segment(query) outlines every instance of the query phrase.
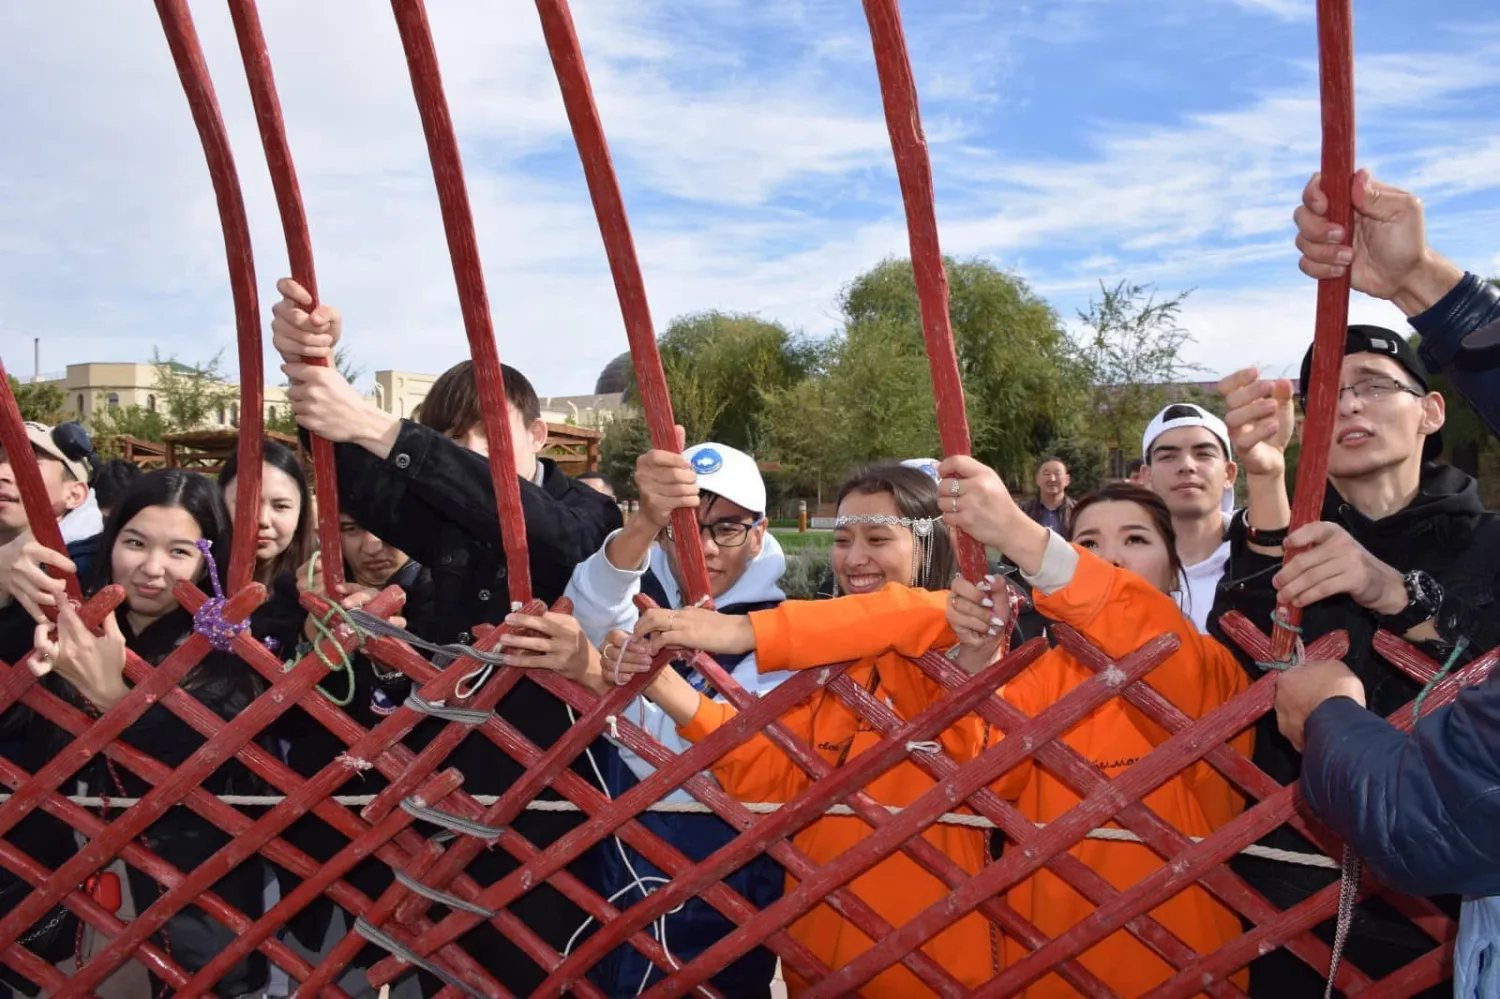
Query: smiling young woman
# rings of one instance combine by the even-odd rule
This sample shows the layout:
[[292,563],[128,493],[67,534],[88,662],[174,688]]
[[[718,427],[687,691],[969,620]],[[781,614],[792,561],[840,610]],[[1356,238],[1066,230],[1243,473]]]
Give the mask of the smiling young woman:
[[[120,500],[102,534],[101,557],[89,593],[115,583],[126,591],[120,610],[105,619],[102,636],[92,632],[69,604],[61,606],[55,635],[49,625],[38,626],[34,638],[46,687],[59,696],[88,710],[107,710],[130,692],[124,673],[128,651],[155,667],[195,633],[194,617],[178,603],[173,588],[184,580],[208,589],[208,563],[204,551],[228,553],[229,523],[218,487],[204,476],[177,468],[143,474]],[[245,710],[263,688],[258,676],[231,652],[215,649],[179,681],[179,687],[226,721]],[[183,872],[190,872],[228,842],[228,835],[183,807],[166,812],[142,836],[151,850]],[[203,737],[158,702],[124,730],[119,739],[172,767],[181,766],[203,743]],[[231,930],[190,906],[171,918],[156,938],[182,967],[193,971],[210,961],[233,937]],[[25,733],[26,768],[35,773],[72,740],[68,734],[18,704],[0,715],[0,729]],[[212,887],[216,894],[253,919],[262,911],[266,870],[258,860],[243,864]],[[147,783],[98,755],[77,772],[89,794],[136,798],[150,789]],[[262,793],[264,789],[237,761],[229,760],[202,783],[211,794]],[[256,955],[238,964],[215,988],[226,997],[260,990],[266,979],[265,958]],[[134,903],[141,912],[162,893],[157,881],[130,866],[127,870]],[[50,860],[58,849],[71,852],[73,840],[64,833],[60,844],[41,844]],[[163,983],[155,981],[152,993],[159,994]]]

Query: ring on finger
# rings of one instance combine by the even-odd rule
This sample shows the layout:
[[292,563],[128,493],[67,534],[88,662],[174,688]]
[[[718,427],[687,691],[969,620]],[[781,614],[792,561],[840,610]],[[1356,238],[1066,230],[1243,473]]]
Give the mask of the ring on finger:
[[950,480],[949,492],[951,496],[956,497],[960,494],[961,485],[961,481],[957,478]]
[[958,513],[958,498],[956,494],[951,497],[951,512],[955,514]]

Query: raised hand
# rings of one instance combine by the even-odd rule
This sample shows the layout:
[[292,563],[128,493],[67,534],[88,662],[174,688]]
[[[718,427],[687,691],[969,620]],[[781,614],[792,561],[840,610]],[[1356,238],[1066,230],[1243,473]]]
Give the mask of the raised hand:
[[333,357],[335,348],[341,336],[341,319],[338,310],[321,304],[309,312],[313,297],[299,284],[288,277],[277,281],[277,290],[283,296],[272,309],[272,321],[273,347],[287,360]]
[[755,650],[755,634],[749,617],[744,615],[726,615],[700,608],[688,607],[673,610],[662,608],[652,609],[641,615],[634,632],[636,638],[647,642],[652,657],[669,647],[697,650],[718,654],[744,654]]
[[1285,452],[1294,432],[1295,422],[1291,382],[1286,379],[1261,379],[1256,368],[1251,367],[1235,372],[1221,380],[1217,387],[1227,406],[1226,421],[1237,461],[1247,475],[1281,474],[1285,469]]
[[58,606],[60,601],[65,600],[66,584],[63,579],[47,573],[43,567],[49,566],[61,573],[76,574],[75,564],[65,556],[34,540],[28,532],[24,532],[10,542],[0,547],[0,591],[14,598],[37,623],[48,623],[44,608]]
[[37,677],[55,671],[99,709],[108,709],[129,693],[123,677],[126,654],[125,641],[113,612],[104,618],[102,636],[95,636],[69,602],[63,601],[59,607],[56,639],[52,637],[49,624],[38,624],[33,641],[38,654],[29,661]]
[[504,652],[502,657],[507,664],[526,668],[549,669],[577,682],[590,686],[589,677],[601,675],[599,653],[588,641],[576,619],[569,615],[549,611],[543,615],[510,614],[505,623],[515,630],[502,634],[500,644]]
[[605,680],[616,685],[622,685],[628,682],[630,677],[650,670],[653,659],[647,644],[621,629],[608,632],[600,649],[601,666]]
[[939,464],[939,506],[944,523],[964,531],[981,543],[1002,548],[1019,515],[1024,518],[1003,482],[994,470],[969,456],[953,456]]
[[1319,521],[1301,527],[1286,538],[1285,548],[1296,553],[1287,559],[1272,581],[1281,603],[1303,607],[1335,595],[1346,594],[1362,607],[1383,615],[1398,614],[1408,603],[1404,579],[1397,570],[1375,558],[1343,528],[1330,522]]
[[1278,728],[1298,751],[1303,749],[1305,723],[1313,711],[1325,701],[1333,697],[1349,697],[1361,706],[1366,705],[1363,684],[1341,661],[1308,662],[1279,674],[1275,704]]
[[[699,504],[699,492],[696,475],[690,462],[682,454],[663,450],[651,450],[641,455],[636,462],[635,480],[639,494],[639,516],[658,531],[670,525],[672,513],[677,509],[696,508]],[[681,444],[682,428],[677,429]]]
[[[336,369],[289,361],[281,367],[292,383],[287,391],[293,413],[300,425],[308,430],[336,443],[353,441],[366,434],[367,415],[371,411],[379,413],[367,404]],[[384,431],[387,421],[380,421],[380,429]]]
[[1345,235],[1342,228],[1327,220],[1328,200],[1323,189],[1321,174],[1314,174],[1304,189],[1302,203],[1293,214],[1297,229],[1296,246],[1302,254],[1299,268],[1310,277],[1321,279],[1340,277],[1349,272],[1353,288],[1373,297],[1390,300],[1411,317],[1430,307],[1462,279],[1462,270],[1435,253],[1427,244],[1422,204],[1417,196],[1374,179],[1363,169],[1354,175],[1352,188],[1353,226],[1352,247],[1341,245]]
[[994,663],[1009,625],[1009,600],[997,601],[992,596],[997,581],[990,575],[979,585],[969,582],[959,575],[952,581],[946,616],[959,641],[959,651],[955,661],[967,672],[974,674]]

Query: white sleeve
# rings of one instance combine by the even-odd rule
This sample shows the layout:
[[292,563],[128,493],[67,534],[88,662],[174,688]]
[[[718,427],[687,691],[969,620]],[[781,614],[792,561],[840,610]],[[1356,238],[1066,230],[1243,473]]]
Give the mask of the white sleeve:
[[1079,560],[1078,552],[1055,531],[1050,532],[1042,563],[1037,574],[1021,573],[1022,577],[1037,590],[1049,595],[1062,589],[1070,583],[1076,571]]
[[564,594],[574,604],[573,615],[592,644],[600,645],[609,631],[618,629],[628,631],[634,628],[639,615],[632,598],[640,591],[641,580],[649,565],[649,555],[636,569],[620,569],[610,563],[605,553],[609,541],[615,537],[616,531],[607,538],[604,546],[575,568]]

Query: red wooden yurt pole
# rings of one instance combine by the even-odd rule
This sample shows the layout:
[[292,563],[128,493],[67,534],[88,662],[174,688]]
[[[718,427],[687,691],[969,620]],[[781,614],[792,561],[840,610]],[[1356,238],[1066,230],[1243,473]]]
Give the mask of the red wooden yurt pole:
[[[1320,519],[1325,492],[1330,449],[1338,404],[1340,377],[1348,319],[1350,274],[1347,268],[1342,276],[1319,280],[1310,383],[1306,388],[1306,409],[1300,457],[1291,516],[1292,529]],[[1354,170],[1354,109],[1352,0],[1318,0],[1317,12],[1322,121],[1322,187],[1328,202],[1328,220],[1343,228],[1345,245],[1352,245],[1351,189]],[[1285,627],[1279,615],[1273,637],[1273,654],[1279,659],[1288,658],[1294,647],[1301,609],[1286,607]]]
[[[24,426],[23,418],[11,389],[4,365],[0,362],[0,440],[13,468],[22,502],[34,539],[61,554],[66,551],[58,521],[53,514],[39,466]],[[66,576],[67,593],[73,600],[81,599],[81,591],[76,576]]]
[[216,197],[225,242],[236,323],[240,387],[240,422],[237,448],[240,472],[236,477],[235,502],[242,528],[234,532],[226,588],[232,594],[249,584],[254,575],[257,532],[253,527],[259,506],[263,431],[263,373],[256,280],[248,223],[238,176],[223,119],[186,0],[156,0],[156,6],[203,146]]
[[443,87],[424,0],[391,0],[408,65],[432,165],[480,399],[485,431],[491,452],[489,466],[496,497],[507,566],[508,589],[513,607],[531,598],[528,548],[506,399],[485,284],[457,141]]
[[[310,310],[316,307],[318,296],[311,241],[300,189],[288,142],[268,50],[254,0],[231,0],[229,7],[241,53],[285,237],[291,276],[314,298]],[[340,551],[337,475],[332,445],[320,436],[313,435],[311,444],[317,496],[317,530],[321,551],[332,554]],[[322,569],[328,593],[344,582],[343,558],[330,557],[323,560]],[[327,358],[304,358],[305,363],[327,366]]]
[[[937,232],[932,171],[920,119],[913,73],[901,23],[897,0],[865,0],[864,7],[870,29],[886,118],[905,207],[914,276],[920,307],[924,338],[932,374],[940,440],[945,455],[969,454],[971,445],[963,391],[948,308],[949,288]],[[987,572],[983,546],[961,533],[957,539],[959,562],[965,576],[974,582]]]
[[[567,0],[536,0],[542,26],[599,223],[624,320],[643,411],[655,449],[678,451],[672,406],[652,323],[645,287],[623,201]],[[673,514],[679,564],[683,567],[687,593],[691,603],[703,600],[711,595],[694,511],[683,509]]]

